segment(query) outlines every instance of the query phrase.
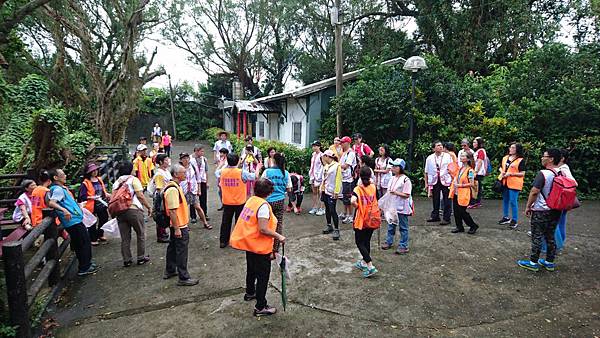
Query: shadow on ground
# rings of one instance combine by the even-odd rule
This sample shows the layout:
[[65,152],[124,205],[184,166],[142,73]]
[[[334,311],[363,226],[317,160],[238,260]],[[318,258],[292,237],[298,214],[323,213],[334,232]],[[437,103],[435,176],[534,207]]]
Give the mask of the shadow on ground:
[[[530,241],[524,226],[515,231],[496,224],[499,218],[500,201],[486,201],[483,208],[471,212],[481,227],[477,235],[450,234],[451,226],[428,225],[424,222],[430,207],[429,201],[421,199],[416,202],[417,214],[411,218],[409,255],[401,256],[377,249],[377,234],[372,241],[374,263],[381,272],[373,278],[365,280],[351,265],[358,257],[350,225],[343,225],[342,241],[333,242],[329,236],[319,234],[324,224],[323,217],[285,214],[285,233],[289,240],[285,251],[292,261],[291,271],[293,279],[288,286],[289,305],[286,312],[282,311],[279,291],[280,279],[278,268],[273,266],[267,300],[281,312],[271,318],[252,318],[252,304],[242,301],[246,259],[242,252],[218,248],[218,227],[221,215],[217,210],[215,183],[211,173],[209,208],[214,230],[208,231],[197,225],[192,227],[189,260],[190,273],[201,280],[200,285],[188,288],[175,286],[175,280],[161,280],[166,245],[157,243],[153,225],[148,223],[147,242],[152,261],[147,266],[122,268],[119,239],[93,249],[95,259],[102,267],[98,273],[83,279],[75,278],[48,315],[55,318],[62,327],[55,333],[60,337],[254,337],[271,335],[282,336],[348,337],[371,336],[448,336],[591,337],[600,335],[600,289],[598,248],[600,244],[600,202],[588,202],[569,216],[566,249],[557,257],[558,269],[553,273],[542,271],[535,273],[519,269],[514,262],[529,254]],[[191,144],[175,147],[174,153],[190,150]],[[309,203],[311,197],[306,195],[305,204]]]

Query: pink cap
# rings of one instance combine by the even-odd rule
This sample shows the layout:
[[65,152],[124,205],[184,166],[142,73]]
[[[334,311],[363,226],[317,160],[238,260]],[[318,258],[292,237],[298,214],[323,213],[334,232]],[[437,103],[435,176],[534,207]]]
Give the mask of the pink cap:
[[331,157],[335,157],[335,153],[331,150],[329,149],[325,151],[324,154],[326,156]]

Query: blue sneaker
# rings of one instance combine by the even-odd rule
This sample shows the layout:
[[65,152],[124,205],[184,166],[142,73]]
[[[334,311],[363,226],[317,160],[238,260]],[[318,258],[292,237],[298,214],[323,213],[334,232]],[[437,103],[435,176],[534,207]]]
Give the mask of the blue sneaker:
[[555,269],[555,265],[553,262],[549,262],[544,259],[539,259],[538,263],[542,266],[548,271],[554,271]]
[[363,260],[361,260],[357,261],[354,265],[354,267],[364,272],[366,269],[367,271],[367,266],[361,261]]
[[537,263],[533,262],[529,260],[520,260],[516,262],[520,267],[533,271],[538,271],[540,267],[541,266]]
[[378,271],[375,267],[371,268],[372,269],[367,268],[364,270],[363,271],[363,277],[368,278],[376,274]]

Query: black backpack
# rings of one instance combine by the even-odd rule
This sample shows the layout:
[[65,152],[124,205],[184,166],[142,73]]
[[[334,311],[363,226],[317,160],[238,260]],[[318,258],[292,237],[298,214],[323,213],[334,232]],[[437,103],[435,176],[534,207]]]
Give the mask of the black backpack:
[[[153,218],[157,226],[161,228],[170,228],[170,218],[168,213],[165,208],[164,195],[167,189],[176,187],[172,185],[168,186],[159,193],[155,194],[153,202],[154,212]],[[184,202],[181,199],[180,202]]]

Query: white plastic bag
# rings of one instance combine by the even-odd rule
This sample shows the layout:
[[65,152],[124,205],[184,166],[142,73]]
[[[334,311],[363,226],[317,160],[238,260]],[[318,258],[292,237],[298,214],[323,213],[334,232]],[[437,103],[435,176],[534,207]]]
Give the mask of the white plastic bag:
[[87,209],[83,207],[82,206],[83,216],[83,223],[86,227],[87,228],[91,227],[97,223],[97,217]]
[[394,202],[394,196],[387,191],[378,201],[379,208],[383,211],[384,217],[388,224],[398,224],[398,216],[396,208]]
[[117,220],[115,217],[104,224],[100,229],[104,230],[104,235],[109,238],[120,238],[120,233]]

